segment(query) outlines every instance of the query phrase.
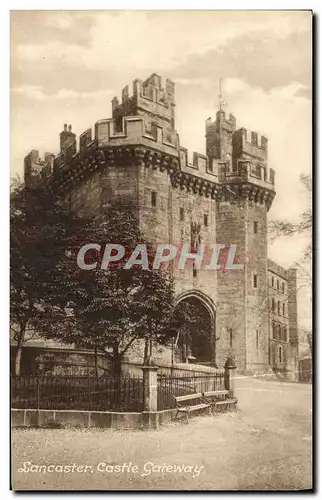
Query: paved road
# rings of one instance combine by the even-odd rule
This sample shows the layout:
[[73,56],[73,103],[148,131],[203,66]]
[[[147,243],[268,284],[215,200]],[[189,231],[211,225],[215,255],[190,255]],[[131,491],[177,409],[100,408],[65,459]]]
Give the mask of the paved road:
[[[136,490],[140,489],[155,490],[291,490],[311,488],[311,386],[256,379],[240,378],[236,384],[236,392],[240,401],[238,413],[223,414],[213,418],[208,416],[192,419],[190,424],[173,423],[158,431],[131,431],[46,429],[14,430],[12,440],[12,462],[13,488],[17,490],[33,489]],[[30,464],[44,466],[41,470],[33,472]],[[59,472],[62,466],[70,466],[69,472]],[[50,465],[58,467],[57,472],[50,472]],[[84,468],[76,472],[79,466]]]

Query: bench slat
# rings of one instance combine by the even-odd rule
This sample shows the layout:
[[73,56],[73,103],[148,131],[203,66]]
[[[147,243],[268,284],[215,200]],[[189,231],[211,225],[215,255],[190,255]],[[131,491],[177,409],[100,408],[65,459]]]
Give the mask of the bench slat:
[[218,396],[230,394],[228,390],[219,390],[217,391],[208,391],[203,393],[203,396],[206,397],[213,397]]
[[226,399],[228,400],[224,400],[215,402],[216,406],[219,405],[232,404],[236,404],[237,402],[237,400],[235,399]]
[[196,394],[192,394],[181,396],[174,396],[174,399],[178,402],[183,401],[196,399],[200,399],[202,397],[202,393],[194,393]]
[[198,404],[200,405],[195,405],[190,407],[190,409],[189,407],[190,411],[196,409],[200,409],[209,407],[209,404]]

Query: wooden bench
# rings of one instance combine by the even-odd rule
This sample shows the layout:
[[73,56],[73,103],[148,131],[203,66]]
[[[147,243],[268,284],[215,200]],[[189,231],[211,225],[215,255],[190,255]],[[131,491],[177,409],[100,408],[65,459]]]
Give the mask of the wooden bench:
[[234,397],[230,397],[230,394],[228,390],[219,390],[215,391],[211,391],[203,392],[202,394],[204,401],[210,403],[210,411],[213,416],[213,408],[216,412],[217,407],[224,407],[224,411],[228,409],[228,407],[233,406],[236,412],[237,408],[237,404],[238,400]]
[[212,403],[205,400],[202,393],[193,393],[195,394],[190,394],[182,396],[174,396],[177,412],[173,420],[176,420],[180,412],[185,414],[187,419],[187,423],[189,423],[189,413],[194,410],[198,411],[198,415],[204,412],[205,409],[209,408],[211,413],[211,409]]

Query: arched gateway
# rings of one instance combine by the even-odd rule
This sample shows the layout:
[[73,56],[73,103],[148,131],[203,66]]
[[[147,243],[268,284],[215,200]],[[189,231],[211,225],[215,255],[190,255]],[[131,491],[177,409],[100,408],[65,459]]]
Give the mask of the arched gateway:
[[192,361],[204,364],[215,365],[216,318],[216,310],[215,305],[211,298],[199,290],[189,290],[178,295],[176,302],[177,305],[184,303],[187,304],[190,318],[189,322],[183,330],[178,333],[176,342],[177,350],[182,361]]

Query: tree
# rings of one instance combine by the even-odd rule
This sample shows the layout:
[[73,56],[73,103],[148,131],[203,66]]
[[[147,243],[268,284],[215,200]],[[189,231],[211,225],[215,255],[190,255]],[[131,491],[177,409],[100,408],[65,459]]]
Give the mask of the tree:
[[[61,285],[59,276],[57,285],[53,284],[52,293],[63,295],[55,300],[62,306],[68,297],[68,316],[61,306],[61,318],[54,323],[49,321],[46,326],[42,321],[42,334],[48,338],[53,338],[64,342],[91,345],[95,351],[103,352],[112,363],[113,371],[118,377],[121,373],[121,362],[133,343],[140,339],[145,342],[145,363],[151,357],[153,343],[166,343],[172,330],[170,325],[174,310],[174,285],[166,269],[152,270],[143,269],[141,265],[134,265],[128,269],[124,269],[124,263],[138,244],[146,247],[151,258],[154,254],[154,250],[140,230],[134,207],[114,204],[103,209],[103,215],[92,220],[75,238],[70,252],[65,252],[60,267],[72,269],[65,290]],[[121,244],[126,250],[126,254],[120,262],[109,265],[107,269],[101,269],[102,251],[100,256],[88,254],[87,263],[99,260],[97,267],[91,270],[79,269],[76,263],[76,253],[83,244],[94,242],[100,245],[103,251],[106,244]],[[69,273],[62,272],[63,277]]]
[[63,278],[59,266],[62,255],[72,237],[84,224],[84,219],[77,217],[71,217],[68,208],[62,203],[55,203],[44,186],[25,186],[16,178],[11,185],[10,222],[11,227],[10,248],[10,322],[16,344],[14,374],[19,377],[23,346],[28,339],[29,333],[33,335],[40,326],[45,317],[45,322],[54,321],[57,316],[63,314],[66,302],[62,303],[56,302],[56,296],[52,294],[52,282],[58,274],[62,283],[68,282],[68,278]]
[[[298,282],[299,284],[297,292],[304,288],[309,289],[309,296],[311,301],[312,277],[311,257],[312,255],[312,245],[311,241],[313,224],[312,215],[312,179],[310,175],[305,174],[301,174],[300,180],[305,189],[308,196],[308,208],[302,212],[297,222],[293,222],[282,219],[270,221],[269,230],[271,235],[271,239],[273,240],[279,237],[292,237],[298,235],[307,237],[308,241],[302,253],[302,257],[295,264],[299,271],[298,276]],[[302,339],[304,341],[309,345],[310,351],[312,355],[312,333],[305,333]]]
[[[300,179],[308,194],[309,202],[308,208],[300,214],[299,222],[293,222],[282,219],[277,219],[270,222],[269,226],[269,230],[272,239],[285,236],[293,236],[297,234],[305,234],[311,239],[312,225],[312,209],[311,205],[312,185],[312,180],[310,175],[305,174],[301,174]],[[311,242],[309,242],[304,251],[303,256],[303,262],[307,262],[310,260],[312,251]]]

